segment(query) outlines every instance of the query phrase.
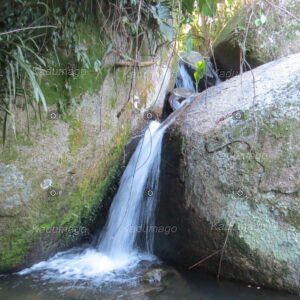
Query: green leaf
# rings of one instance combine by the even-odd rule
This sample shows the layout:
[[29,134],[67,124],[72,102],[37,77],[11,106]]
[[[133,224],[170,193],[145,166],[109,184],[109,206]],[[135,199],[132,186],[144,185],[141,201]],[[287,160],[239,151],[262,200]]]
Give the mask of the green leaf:
[[200,13],[205,16],[209,16],[212,17],[216,13],[217,7],[217,0],[198,0],[199,10],[200,8]]
[[157,23],[158,23],[161,34],[165,36],[168,41],[172,41],[174,38],[175,33],[175,29],[170,25],[167,22],[171,17],[170,11],[168,7],[158,4],[159,5],[151,6],[151,12],[154,19],[156,19]]
[[194,76],[197,86],[199,85],[200,80],[204,77],[206,68],[206,64],[204,60],[201,60],[196,63],[196,68],[197,68],[195,72],[194,71]]
[[183,0],[182,3],[182,8],[184,12],[187,12],[192,13],[194,8],[194,2],[196,1],[192,0]]
[[192,51],[193,49],[193,36],[189,35],[186,40],[185,45],[185,52],[189,52],[188,53]]
[[156,5],[156,8],[157,14],[160,19],[165,21],[171,18],[171,16],[169,8],[165,6],[158,4],[160,5]]
[[172,41],[174,38],[175,32],[173,27],[163,22],[159,24],[159,26],[161,33],[165,36],[168,41]]

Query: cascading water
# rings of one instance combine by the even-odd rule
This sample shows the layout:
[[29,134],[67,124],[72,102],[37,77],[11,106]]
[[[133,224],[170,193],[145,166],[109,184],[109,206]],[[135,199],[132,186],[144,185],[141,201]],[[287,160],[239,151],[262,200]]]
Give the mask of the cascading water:
[[192,91],[196,92],[195,86],[194,84],[194,80],[193,80],[188,72],[184,63],[180,63],[179,65],[178,74],[176,80],[176,87],[181,87],[186,88]]
[[[186,88],[196,93],[196,89],[195,82],[191,75],[190,75],[188,70],[187,68],[188,64],[185,64],[187,63],[181,61],[179,64],[178,74],[176,80],[176,87],[178,88],[182,88],[180,87]],[[212,86],[217,85],[221,82],[212,64],[209,60],[205,60],[206,67],[204,76],[201,80],[198,87],[198,91],[202,91]]]
[[[100,235],[96,246],[83,249],[73,249],[57,254],[48,260],[39,263],[18,273],[22,275],[37,272],[45,279],[66,280],[87,280],[99,284],[100,282],[124,280],[124,275],[135,269],[140,262],[157,260],[153,253],[155,217],[155,210],[158,199],[160,165],[162,141],[165,131],[181,112],[186,103],[191,100],[186,99],[180,108],[173,113],[161,124],[155,120],[151,122],[130,160],[121,178],[119,188],[114,198],[110,208],[108,220]],[[183,87],[194,89],[193,82],[184,66],[180,66],[179,71]]]
[[[149,126],[129,162],[121,178],[119,189],[113,200],[109,213],[108,221],[100,235],[98,243],[95,248],[89,248],[78,250],[74,249],[56,254],[55,256],[46,261],[41,262],[18,273],[22,275],[37,271],[42,272],[42,277],[46,279],[52,278],[66,280],[88,280],[97,282],[107,280],[116,280],[115,272],[118,270],[119,274],[129,271],[136,267],[141,260],[152,260],[156,258],[151,254],[153,249],[154,231],[148,229],[153,227],[155,223],[155,209],[158,198],[158,187],[160,163],[162,141],[165,130],[175,119],[178,111],[173,114],[162,124],[156,121],[152,121]],[[142,230],[144,235],[139,239],[143,242],[137,245],[139,235]]]
[[[281,295],[263,290],[251,289],[231,283],[213,282],[211,278],[187,276],[183,280],[176,270],[157,262],[156,258],[152,254],[154,231],[149,230],[155,225],[155,210],[158,199],[159,177],[162,143],[164,132],[168,127],[184,109],[193,96],[181,95],[183,99],[173,113],[161,125],[157,122],[151,122],[130,161],[121,179],[120,186],[111,206],[108,221],[101,234],[95,247],[81,248],[75,248],[58,254],[46,261],[41,262],[17,274],[30,276],[0,275],[0,299],[25,299],[48,300],[64,299],[68,300],[79,299],[97,300],[102,299],[170,299],[174,300],[207,298],[212,299],[230,299],[234,298],[261,299],[298,299],[296,295]],[[187,77],[183,82],[190,82],[191,78]]]
[[[98,247],[99,251],[105,253],[111,257],[118,257],[122,255],[129,255],[136,247],[136,241],[138,233],[144,228],[149,228],[154,225],[154,212],[157,201],[157,195],[160,163],[161,145],[164,132],[166,127],[155,121],[150,123],[149,127],[134,153],[121,179],[120,186],[111,206],[108,221],[100,237],[100,241]],[[151,253],[153,241],[153,232],[146,231],[146,235],[144,248]]]

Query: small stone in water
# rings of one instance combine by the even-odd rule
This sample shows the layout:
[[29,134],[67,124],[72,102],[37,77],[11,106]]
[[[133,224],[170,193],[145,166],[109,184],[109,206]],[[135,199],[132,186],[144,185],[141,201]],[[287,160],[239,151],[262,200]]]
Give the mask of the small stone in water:
[[260,290],[262,288],[258,286],[257,289],[258,290]]
[[248,288],[251,288],[253,286],[249,285],[248,284]]

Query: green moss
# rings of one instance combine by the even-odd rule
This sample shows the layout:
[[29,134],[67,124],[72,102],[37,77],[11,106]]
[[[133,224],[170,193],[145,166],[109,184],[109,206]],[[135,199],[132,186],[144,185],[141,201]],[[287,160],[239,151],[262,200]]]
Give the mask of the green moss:
[[76,225],[82,220],[88,218],[89,214],[95,205],[103,198],[120,166],[120,159],[122,156],[123,150],[128,139],[128,130],[126,130],[115,140],[115,146],[111,149],[108,161],[102,161],[92,170],[90,170],[91,174],[87,174],[87,177],[80,181],[77,188],[72,194],[67,201],[68,205],[68,212],[62,218],[61,225],[69,224]]
[[277,122],[272,122],[274,123],[271,123],[268,129],[271,134],[277,139],[284,137],[287,137],[289,134],[289,124],[288,124],[285,122],[281,123]]
[[94,65],[96,61],[101,61],[102,58],[106,50],[106,42],[103,37],[99,33],[98,26],[96,26],[96,22],[92,17],[88,22],[84,23],[78,24],[79,43],[84,46],[87,50],[87,55],[89,59],[90,63],[90,68],[82,68],[76,72],[79,76],[75,76],[67,81],[70,85],[70,95],[75,98],[80,96],[83,92],[97,92],[100,88],[103,81],[107,74],[107,69],[102,68],[98,74],[94,69]]
[[[46,101],[49,106],[57,104],[60,100],[64,102],[67,102],[68,96],[65,89],[65,83],[66,79],[64,75],[54,75],[50,74],[43,77],[40,84],[43,92],[45,96]],[[59,70],[60,69],[57,68],[53,69],[53,73],[55,73],[59,74]]]
[[19,266],[23,263],[25,258],[28,253],[32,239],[32,238],[27,230],[19,225],[16,225],[10,228],[9,232],[4,235],[0,235],[0,270],[9,270],[15,268]]
[[29,138],[27,134],[17,131],[15,136],[14,134],[13,134],[9,136],[6,142],[5,146],[1,147],[0,150],[0,162],[6,163],[10,163],[19,160],[24,160],[24,156],[19,146],[24,146],[22,145],[31,146],[33,145],[33,139]]
[[[37,205],[43,205],[43,209],[39,208],[34,209],[31,202],[30,216],[27,216],[23,224],[10,224],[11,228],[5,230],[5,234],[0,235],[0,271],[9,270],[20,267],[24,262],[35,242],[45,235],[45,231],[55,227],[58,228],[80,228],[80,226],[89,226],[94,220],[97,209],[106,195],[112,183],[115,179],[120,169],[123,151],[128,140],[129,126],[126,126],[123,130],[114,140],[111,147],[109,156],[100,160],[99,163],[88,169],[84,177],[79,179],[76,189],[69,194],[40,203]],[[59,243],[67,244],[72,240],[72,236],[68,233],[64,233],[62,229],[59,237],[55,237]],[[34,215],[34,211],[40,211]]]
[[93,168],[89,168],[84,177],[80,179],[75,190],[70,194],[62,197],[58,200],[54,200],[47,203],[45,207],[45,214],[39,217],[38,228],[48,229],[54,226],[61,227],[72,226],[72,228],[78,227],[82,225],[91,223],[90,217],[95,214],[94,213],[97,206],[101,203],[120,168],[121,160],[124,148],[128,140],[128,135],[129,129],[127,126],[120,135],[116,137],[111,148],[110,154],[108,158],[100,160]]
[[[59,63],[45,71],[41,79],[40,84],[48,105],[52,105],[57,104],[61,107],[67,107],[70,103],[70,99],[74,98],[78,99],[82,94],[87,92],[92,93],[99,91],[102,83],[107,74],[107,68],[101,68],[99,72],[95,71],[94,66],[95,62],[101,60],[106,50],[107,43],[103,37],[99,32],[96,20],[90,17],[88,21],[77,24],[78,35],[79,39],[78,44],[87,49],[86,53],[90,64],[90,67],[84,67],[81,62],[78,62],[76,57],[71,55],[62,47],[57,50],[59,61]],[[52,52],[49,56],[49,61],[55,61],[56,54]]]
[[9,145],[11,146],[6,145],[1,151],[1,157],[0,162],[5,163],[9,163],[15,161],[20,157],[19,152],[16,146],[14,145]]
[[67,119],[70,127],[69,136],[69,146],[70,152],[72,155],[76,154],[81,147],[87,144],[87,138],[85,135],[85,131],[84,126],[81,120],[69,116]]
[[55,220],[50,221],[52,222],[42,224],[40,225],[39,226],[40,229],[45,230],[49,229],[55,225]]
[[97,73],[91,69],[89,69],[84,71],[77,77],[69,80],[69,82],[71,87],[70,96],[74,98],[81,96],[83,93],[88,92],[94,93],[100,90],[101,86],[102,83],[107,74],[107,69],[103,69],[98,73]]
[[67,167],[71,168],[70,167],[72,166],[72,162],[69,156],[70,155],[66,155],[67,154],[63,155],[63,156],[59,158],[59,162],[62,166]]
[[112,97],[114,96],[110,97],[109,102],[112,109],[115,109],[116,107],[117,101],[117,97]]
[[247,124],[244,124],[240,125],[236,125],[232,130],[232,136],[235,140],[236,139],[243,137],[247,137],[251,135],[254,131],[254,129],[249,126],[251,125]]
[[17,143],[20,145],[33,146],[33,140],[28,135],[21,132],[17,132],[16,136],[17,140]]
[[126,75],[128,70],[125,66],[124,68],[118,68],[115,70],[115,74],[116,84],[119,85],[123,85],[126,80]]

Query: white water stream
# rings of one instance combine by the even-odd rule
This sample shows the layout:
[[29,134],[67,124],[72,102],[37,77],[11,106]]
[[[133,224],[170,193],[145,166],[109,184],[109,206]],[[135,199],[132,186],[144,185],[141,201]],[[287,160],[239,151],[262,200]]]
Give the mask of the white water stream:
[[181,63],[179,65],[177,78],[176,79],[176,86],[177,88],[182,87],[190,90],[196,92],[194,82],[187,70],[185,64]]
[[[18,273],[21,275],[27,274],[37,271],[41,272],[43,278],[54,278],[60,280],[82,280],[87,279],[92,281],[115,280],[117,270],[119,275],[126,273],[133,269],[142,260],[152,260],[156,259],[152,254],[153,247],[155,218],[155,209],[158,199],[158,186],[162,141],[164,133],[169,124],[176,118],[174,114],[162,124],[156,121],[151,122],[130,160],[121,178],[120,185],[110,208],[108,220],[99,238],[98,245],[94,248],[88,248],[77,252],[72,249],[58,254],[46,261],[43,261]],[[140,244],[137,243],[140,236]]]
[[[130,160],[121,178],[119,188],[112,202],[109,212],[108,220],[99,237],[97,246],[83,249],[73,249],[57,254],[48,260],[36,264],[18,273],[22,275],[37,272],[41,273],[42,278],[60,280],[86,280],[99,282],[124,280],[126,274],[133,270],[141,261],[158,260],[153,254],[153,248],[155,229],[155,210],[159,196],[159,179],[161,155],[162,142],[165,131],[183,109],[185,103],[191,101],[187,99],[177,111],[173,113],[161,124],[155,120],[151,122]],[[179,76],[182,80],[181,86],[194,90],[193,81],[184,66],[179,66]]]
[[[154,212],[158,198],[157,197],[160,163],[162,138],[166,127],[155,121],[152,121],[135,151],[121,179],[119,190],[115,196],[112,205],[110,209],[108,221],[100,237],[98,248],[99,251],[105,253],[111,257],[117,257],[130,255],[134,251],[138,233],[144,228],[154,226]],[[146,235],[144,248],[148,253],[152,253],[153,239],[153,231],[146,230]]]

